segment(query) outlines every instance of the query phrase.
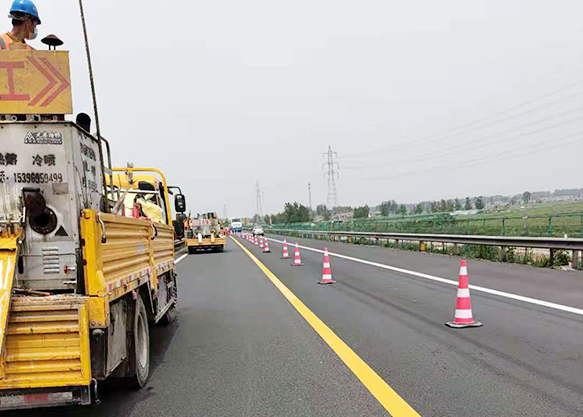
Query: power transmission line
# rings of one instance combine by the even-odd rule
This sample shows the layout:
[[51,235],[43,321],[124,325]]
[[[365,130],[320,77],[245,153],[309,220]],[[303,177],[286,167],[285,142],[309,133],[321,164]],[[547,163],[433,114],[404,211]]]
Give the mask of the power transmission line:
[[338,169],[339,171],[339,165],[336,161],[337,157],[337,153],[332,151],[330,144],[327,152],[322,155],[327,158],[326,162],[321,165],[327,169],[324,175],[328,180],[328,184],[327,205],[329,209],[335,208],[339,205],[338,200],[338,196],[336,184],[336,180],[339,176]]
[[442,142],[442,141],[450,138],[486,128],[524,115],[577,97],[583,94],[580,92],[546,104],[525,111],[516,115],[494,121],[481,126],[471,127],[475,125],[493,118],[500,115],[516,110],[520,108],[534,103],[583,84],[583,80],[579,81],[548,93],[526,101],[514,106],[462,125],[449,129],[453,133],[433,135],[404,143],[399,144],[386,148],[344,156],[344,158],[354,158],[365,157],[391,151],[407,149],[413,147],[430,143]]
[[[479,138],[475,141],[467,142],[461,144],[457,143],[431,152],[427,154],[417,155],[407,158],[399,159],[394,162],[399,163],[415,163],[433,159],[444,156],[457,155],[461,152],[468,151],[473,151],[484,148],[489,148],[500,143],[506,143],[535,134],[583,120],[583,117],[577,117],[573,118],[537,129],[525,132],[509,137],[504,137],[505,134],[528,127],[535,126],[545,122],[571,114],[583,111],[583,107],[572,109],[565,112],[538,120],[532,123],[522,125],[500,132],[487,136]],[[381,167],[387,166],[386,162],[376,164],[371,164],[355,167],[347,167],[344,169],[359,169]]]
[[551,139],[545,138],[543,140],[529,144],[528,148],[521,147],[512,149],[502,149],[499,153],[461,162],[422,169],[403,172],[396,174],[386,176],[368,177],[359,178],[362,180],[370,180],[391,179],[427,172],[475,167],[476,166],[493,161],[497,162],[501,160],[512,159],[532,154],[546,150],[569,146],[583,142],[583,130],[563,136]]

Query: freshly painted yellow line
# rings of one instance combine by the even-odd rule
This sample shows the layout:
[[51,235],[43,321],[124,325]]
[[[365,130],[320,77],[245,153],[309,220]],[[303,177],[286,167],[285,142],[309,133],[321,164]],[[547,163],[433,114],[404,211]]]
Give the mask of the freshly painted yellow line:
[[332,349],[388,412],[394,417],[420,417],[420,415],[402,398],[367,364],[341,339],[323,322],[276,277],[272,272],[243,245],[231,236],[231,237],[241,248],[256,264],[292,305],[313,328]]

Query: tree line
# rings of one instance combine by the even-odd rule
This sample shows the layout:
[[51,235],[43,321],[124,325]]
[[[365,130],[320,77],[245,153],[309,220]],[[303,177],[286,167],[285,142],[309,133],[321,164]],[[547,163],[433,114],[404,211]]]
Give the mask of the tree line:
[[[335,215],[346,213],[352,213],[352,217],[356,219],[363,218],[368,218],[373,210],[367,205],[357,207],[345,206],[341,206],[330,209],[324,204],[317,205],[315,211],[297,202],[289,203],[284,204],[284,210],[278,214],[266,215],[262,218],[255,214],[252,220],[256,223],[301,223],[313,221],[316,218],[326,221],[332,220]],[[484,196],[472,197],[467,196],[464,202],[458,198],[452,199],[444,199],[433,201],[428,201],[412,205],[408,205],[391,200],[384,201],[378,206],[373,208],[383,217],[387,217],[393,215],[399,215],[432,213],[451,213],[455,211],[466,210],[483,210],[486,205]],[[522,195],[522,201],[527,204],[531,201],[532,193],[525,191]],[[516,204],[518,198],[514,197],[510,204]]]

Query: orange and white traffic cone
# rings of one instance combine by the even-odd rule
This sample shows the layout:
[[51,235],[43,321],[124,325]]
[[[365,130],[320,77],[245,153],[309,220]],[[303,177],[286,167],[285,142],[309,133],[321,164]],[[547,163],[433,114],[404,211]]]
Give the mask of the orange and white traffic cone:
[[474,320],[472,315],[471,302],[468,280],[466,260],[461,260],[459,282],[457,293],[456,308],[454,318],[455,320],[445,323],[448,326],[454,328],[477,327],[482,326],[482,323]]
[[321,281],[318,282],[318,284],[333,284],[337,282],[332,278],[331,266],[330,265],[329,256],[327,248],[325,248],[324,253],[323,268],[323,272]]
[[297,241],[295,245],[294,262],[293,260],[292,266],[301,266],[303,265],[301,261],[300,253],[298,244]]
[[265,238],[261,237],[259,239],[259,246],[262,250],[264,247],[264,239]]
[[254,239],[254,243],[257,247],[259,244],[259,242],[257,237],[255,235]]
[[268,240],[269,239],[265,238],[264,243],[264,248],[263,253],[270,253],[270,249],[269,247]]
[[285,239],[284,238],[283,246],[282,259],[289,259],[289,256],[287,243]]

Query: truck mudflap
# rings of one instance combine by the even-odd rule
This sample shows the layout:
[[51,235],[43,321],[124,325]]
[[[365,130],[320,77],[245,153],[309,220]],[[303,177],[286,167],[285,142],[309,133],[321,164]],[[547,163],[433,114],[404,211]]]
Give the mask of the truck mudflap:
[[20,233],[12,236],[0,237],[0,358],[3,356],[5,348],[6,330],[8,326],[8,320],[13,292],[13,287],[16,271],[16,265],[19,248]]
[[[49,398],[52,402],[59,400],[71,400],[70,395],[62,392],[72,392],[70,387],[89,387],[91,383],[88,314],[84,297],[72,295],[56,295],[44,297],[32,297],[14,296],[8,322],[4,351],[0,359],[0,409],[10,401],[16,402],[21,400],[15,399],[10,400],[5,396],[14,397],[14,392],[23,392],[29,390],[54,390],[43,392],[37,404]],[[29,401],[33,407],[39,405]],[[37,398],[33,396],[29,400]]]

